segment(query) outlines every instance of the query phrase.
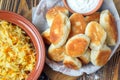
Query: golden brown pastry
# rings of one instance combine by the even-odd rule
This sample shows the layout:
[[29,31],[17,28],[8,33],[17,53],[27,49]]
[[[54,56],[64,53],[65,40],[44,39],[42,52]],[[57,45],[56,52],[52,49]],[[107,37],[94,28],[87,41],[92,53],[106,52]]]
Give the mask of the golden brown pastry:
[[69,20],[70,18],[71,26],[71,31],[69,37],[71,37],[77,34],[84,34],[85,33],[86,23],[84,18],[83,15],[82,15],[78,13],[74,13],[70,16]]
[[67,16],[64,14],[60,12],[59,12],[54,19],[52,25],[50,29],[50,39],[53,44],[56,48],[58,48],[64,45],[67,39],[70,32],[71,27],[70,26],[70,22]]
[[85,53],[79,57],[78,57],[82,62],[84,64],[88,64],[90,61],[90,57],[91,53],[90,49],[87,49]]
[[62,61],[63,61],[64,57],[64,49],[65,51],[64,46],[59,48],[55,48],[55,47],[52,43],[49,47],[48,52],[48,57],[52,60],[57,62]]
[[88,23],[92,21],[97,21],[99,24],[100,16],[100,12],[96,12],[90,15],[85,17],[85,21]]
[[88,47],[90,41],[89,37],[83,34],[78,34],[70,38],[67,42],[65,46],[66,54],[72,57],[78,57],[84,54]]
[[69,15],[69,11],[64,7],[58,6],[56,6],[54,7],[49,10],[48,11],[46,14],[46,19],[49,27],[51,27],[53,21],[56,15],[60,12],[61,12],[68,16]]
[[90,56],[92,64],[96,65],[97,66],[102,66],[106,64],[111,54],[111,49],[105,45],[99,50],[92,50],[91,52],[91,56]]
[[43,39],[46,44],[50,45],[51,44],[50,37],[50,29],[49,28],[47,29],[41,34]]
[[117,28],[115,20],[113,16],[110,12],[109,10],[105,10],[101,12],[100,19],[100,23],[107,33],[107,44],[110,46],[115,46],[118,38],[117,35],[118,37],[117,32]]
[[63,62],[63,63],[66,67],[77,70],[81,68],[82,66],[82,64],[80,60],[76,58],[71,57],[67,55],[66,54]]
[[85,34],[89,37],[91,42],[90,43],[90,48],[95,50],[99,50],[102,46],[104,43],[106,39],[106,33],[99,23],[98,23],[95,21],[90,21],[92,22],[88,23],[87,28],[86,26]]

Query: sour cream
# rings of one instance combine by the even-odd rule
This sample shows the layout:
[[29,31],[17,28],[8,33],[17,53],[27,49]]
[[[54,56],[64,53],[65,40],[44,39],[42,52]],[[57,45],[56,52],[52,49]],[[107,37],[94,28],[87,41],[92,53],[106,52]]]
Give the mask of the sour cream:
[[87,13],[91,11],[96,8],[99,3],[100,0],[66,0],[67,3],[70,8],[74,11],[80,13]]

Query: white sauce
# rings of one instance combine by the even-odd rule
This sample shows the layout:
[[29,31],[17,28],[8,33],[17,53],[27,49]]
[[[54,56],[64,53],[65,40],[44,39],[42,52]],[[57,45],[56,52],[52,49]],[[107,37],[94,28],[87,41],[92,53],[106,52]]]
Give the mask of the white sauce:
[[69,7],[74,11],[80,13],[87,13],[91,11],[96,8],[96,7],[98,4],[100,0],[66,0]]

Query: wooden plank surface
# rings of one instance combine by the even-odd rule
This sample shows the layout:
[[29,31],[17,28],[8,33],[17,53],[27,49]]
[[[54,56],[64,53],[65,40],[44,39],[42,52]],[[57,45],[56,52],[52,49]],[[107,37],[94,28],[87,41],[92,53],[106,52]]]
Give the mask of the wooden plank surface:
[[[52,70],[46,65],[45,64],[44,71],[48,76],[50,79],[51,80],[77,80],[79,77],[79,80],[96,80],[94,79],[101,80],[120,80],[120,48],[118,48],[117,52],[115,54],[112,58],[105,66],[95,73],[89,75],[85,74],[83,76],[77,77],[69,77],[71,76],[64,75],[58,72],[56,72]],[[36,6],[38,4],[39,0],[0,0],[0,10],[7,10],[15,12],[25,17],[29,20],[31,21],[31,15],[32,7]],[[116,6],[119,13],[120,15],[120,0],[114,0]]]

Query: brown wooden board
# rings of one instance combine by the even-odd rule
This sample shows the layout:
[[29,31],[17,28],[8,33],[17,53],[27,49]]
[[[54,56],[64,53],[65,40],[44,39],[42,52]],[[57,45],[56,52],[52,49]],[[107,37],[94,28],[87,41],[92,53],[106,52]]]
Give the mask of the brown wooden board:
[[[79,80],[93,80],[97,78],[99,78],[96,80],[120,80],[120,47],[119,47],[115,54],[107,64],[98,71],[95,73],[89,75],[85,74],[82,76],[77,77],[73,77],[62,74],[58,72],[53,71],[53,70],[46,65],[45,64],[44,71],[48,76],[50,79],[51,80],[77,80],[79,77]],[[0,0],[0,10],[7,10],[15,12],[25,17],[29,20],[31,21],[32,17],[31,19],[32,15],[32,7],[34,7],[38,4],[39,0]],[[120,15],[120,0],[114,0],[116,6],[119,13]]]

